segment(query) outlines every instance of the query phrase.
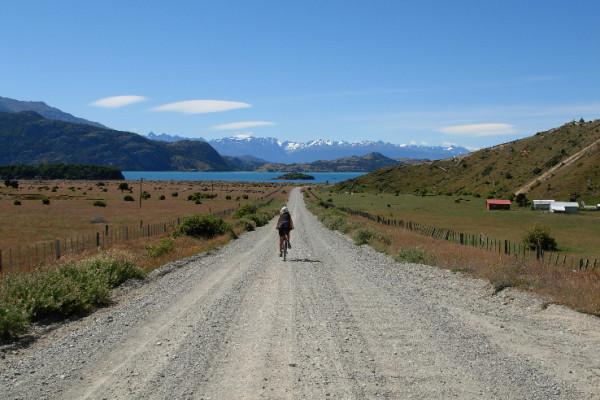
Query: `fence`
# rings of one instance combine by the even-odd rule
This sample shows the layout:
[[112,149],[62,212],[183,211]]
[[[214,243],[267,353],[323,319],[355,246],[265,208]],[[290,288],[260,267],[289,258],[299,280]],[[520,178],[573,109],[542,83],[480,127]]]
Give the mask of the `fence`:
[[[68,238],[58,238],[40,242],[29,245],[19,246],[15,249],[10,248],[4,251],[0,248],[0,273],[10,270],[14,272],[26,267],[30,268],[57,261],[62,257],[81,254],[85,252],[94,252],[111,245],[141,238],[146,238],[163,234],[176,228],[181,224],[183,218],[178,218],[168,221],[144,225],[142,220],[138,226],[111,227],[105,224],[102,229],[92,233],[83,234]],[[212,213],[213,217],[224,217],[232,214],[237,208],[230,208]],[[273,201],[273,196],[267,201],[257,204],[258,207],[265,207]],[[280,190],[276,190],[264,197],[271,197]]]
[[550,264],[568,266],[571,268],[588,269],[594,269],[600,266],[597,259],[592,260],[582,258],[568,257],[567,255],[556,252],[545,252],[539,245],[535,250],[531,250],[521,243],[516,243],[505,240],[490,238],[483,235],[475,235],[458,232],[451,230],[424,225],[416,222],[392,219],[389,219],[379,215],[376,216],[362,211],[353,210],[348,208],[338,208],[338,209],[351,215],[355,215],[360,216],[384,225],[407,229],[436,239],[449,241],[455,243],[487,250],[514,256],[526,260],[531,260],[535,259]]

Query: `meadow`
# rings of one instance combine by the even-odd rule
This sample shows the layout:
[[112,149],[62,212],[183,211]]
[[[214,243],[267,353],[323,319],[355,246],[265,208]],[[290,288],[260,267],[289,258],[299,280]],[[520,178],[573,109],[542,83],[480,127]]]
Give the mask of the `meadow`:
[[422,196],[406,194],[375,194],[359,193],[349,194],[328,192],[318,195],[324,199],[330,199],[335,206],[359,210],[392,219],[403,220],[474,235],[482,234],[487,237],[521,243],[524,233],[536,224],[548,227],[552,236],[556,239],[560,252],[576,258],[600,259],[600,218],[600,211],[582,211],[577,215],[556,214],[539,211],[533,211],[528,207],[519,207],[513,202],[511,210],[499,211],[486,211],[485,198],[470,196]]

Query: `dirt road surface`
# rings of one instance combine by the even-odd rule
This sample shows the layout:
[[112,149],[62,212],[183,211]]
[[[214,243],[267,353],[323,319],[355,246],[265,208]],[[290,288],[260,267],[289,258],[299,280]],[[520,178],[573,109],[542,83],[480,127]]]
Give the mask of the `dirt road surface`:
[[600,399],[600,320],[543,301],[538,298],[509,289],[496,294],[487,282],[427,266],[399,263],[365,246],[357,247],[346,237],[326,229],[305,209],[300,191],[295,189],[288,204],[297,227],[292,233],[292,247],[287,263],[278,257],[275,223],[246,234],[210,254],[170,264],[150,276],[147,282],[122,289],[114,305],[87,317],[61,326],[26,349],[10,350],[0,361],[0,399],[371,399]]

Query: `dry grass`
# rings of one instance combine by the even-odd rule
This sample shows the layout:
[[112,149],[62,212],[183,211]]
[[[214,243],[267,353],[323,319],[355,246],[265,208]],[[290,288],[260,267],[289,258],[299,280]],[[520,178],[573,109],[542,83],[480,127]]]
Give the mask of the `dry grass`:
[[[276,191],[273,196],[278,203],[285,203],[292,186],[278,183],[153,181],[143,181],[142,190],[150,193],[150,198],[139,203],[140,181],[103,181],[101,186],[98,181],[19,181],[19,190],[0,187],[0,249],[6,270],[8,249],[16,253],[17,248],[58,238],[62,240],[103,231],[107,224],[110,229],[126,226],[135,226],[155,224],[196,214],[205,214],[238,207],[247,203],[257,202]],[[206,243],[187,243],[183,241],[174,251],[187,256],[206,248]],[[159,239],[155,237],[150,240],[146,238],[134,240],[120,246],[138,247],[135,252],[145,250],[144,245]],[[189,195],[198,192],[218,195],[213,199],[203,199],[201,204],[186,200]],[[123,182],[127,183],[133,190],[121,192],[118,187]],[[97,207],[92,204],[98,200],[103,201],[107,207]],[[125,195],[131,195],[136,201],[123,201]],[[43,205],[41,198],[50,198],[50,205]],[[149,264],[157,266],[162,260],[149,260]],[[14,205],[14,199],[19,199],[22,205]],[[106,221],[99,223],[90,222],[98,219]],[[165,200],[158,200],[162,194]],[[75,258],[86,256],[82,254]]]

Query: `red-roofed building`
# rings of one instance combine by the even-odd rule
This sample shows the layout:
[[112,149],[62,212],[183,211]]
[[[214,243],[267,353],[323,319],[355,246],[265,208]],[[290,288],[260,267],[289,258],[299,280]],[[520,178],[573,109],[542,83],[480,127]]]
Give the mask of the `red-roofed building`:
[[510,200],[492,199],[487,199],[486,202],[487,210],[510,210],[511,202]]

